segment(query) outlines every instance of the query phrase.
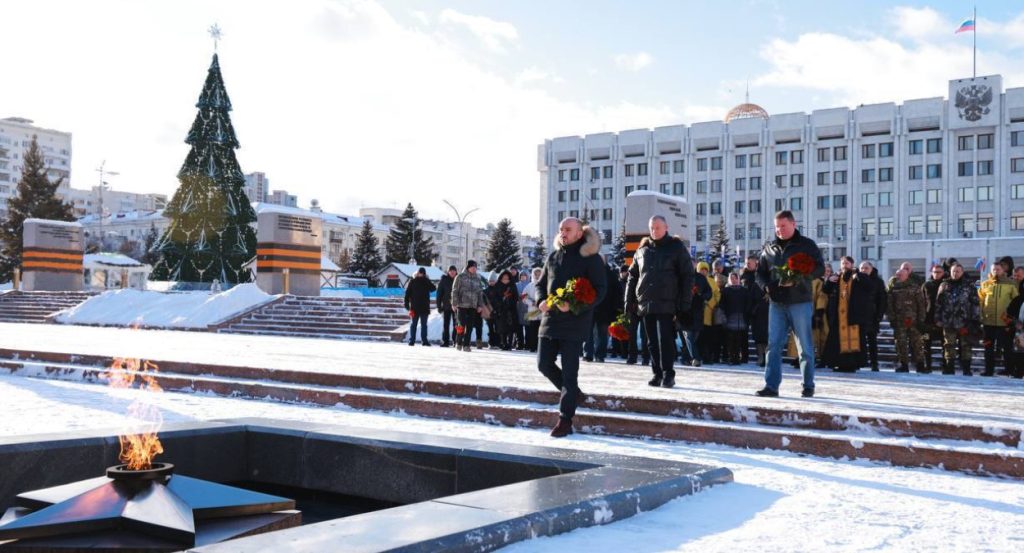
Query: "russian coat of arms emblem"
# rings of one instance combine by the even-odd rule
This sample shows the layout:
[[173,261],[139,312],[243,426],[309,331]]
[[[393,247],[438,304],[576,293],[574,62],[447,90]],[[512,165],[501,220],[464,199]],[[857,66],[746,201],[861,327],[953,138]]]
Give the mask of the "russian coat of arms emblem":
[[968,121],[974,122],[979,120],[990,112],[989,104],[993,101],[993,92],[991,86],[981,85],[969,85],[959,89],[956,94],[955,105],[957,107],[959,117]]

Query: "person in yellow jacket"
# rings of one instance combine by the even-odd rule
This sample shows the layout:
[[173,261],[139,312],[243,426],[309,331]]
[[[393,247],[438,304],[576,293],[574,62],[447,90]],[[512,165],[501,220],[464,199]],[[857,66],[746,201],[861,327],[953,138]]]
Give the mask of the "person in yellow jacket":
[[698,338],[698,345],[703,361],[712,363],[716,360],[711,350],[714,341],[711,335],[711,327],[714,322],[714,311],[721,299],[721,292],[719,287],[714,278],[710,276],[710,265],[706,262],[702,261],[697,264],[697,272],[706,279],[711,290],[712,295],[711,299],[706,301],[704,305],[704,329]]
[[1006,275],[1003,265],[996,263],[991,266],[988,278],[982,282],[978,291],[984,335],[984,348],[985,369],[981,376],[995,376],[995,354],[997,347],[1001,352],[1005,371],[1013,372],[1011,337],[1008,327],[1007,308],[1012,300],[1018,296],[1018,284]]

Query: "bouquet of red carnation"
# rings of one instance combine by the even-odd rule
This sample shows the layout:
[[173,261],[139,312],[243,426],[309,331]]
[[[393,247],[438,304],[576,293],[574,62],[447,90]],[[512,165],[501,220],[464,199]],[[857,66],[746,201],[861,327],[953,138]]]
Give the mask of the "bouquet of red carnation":
[[465,327],[460,325],[455,326],[455,331],[457,335],[461,335],[465,334]]
[[962,327],[958,329],[958,334],[961,336],[965,337],[969,334],[969,330],[965,327]]
[[627,316],[624,314],[620,314],[608,328],[609,335],[614,339],[621,342],[629,341],[630,335],[628,328],[629,321]]
[[800,252],[789,257],[785,266],[777,266],[773,267],[773,271],[777,277],[781,284],[795,284],[799,282],[806,282],[811,279],[811,275],[816,267],[814,259],[810,256],[804,253]]
[[413,310],[409,310],[408,315],[409,313],[410,318],[415,318],[415,313]]
[[909,317],[904,319],[904,325],[906,328],[910,328],[914,326],[914,320]]
[[594,303],[597,294],[595,289],[586,277],[579,277],[568,280],[565,286],[557,289],[555,293],[548,296],[546,301],[549,308],[557,308],[564,312],[570,311],[574,314],[578,314],[586,308]]

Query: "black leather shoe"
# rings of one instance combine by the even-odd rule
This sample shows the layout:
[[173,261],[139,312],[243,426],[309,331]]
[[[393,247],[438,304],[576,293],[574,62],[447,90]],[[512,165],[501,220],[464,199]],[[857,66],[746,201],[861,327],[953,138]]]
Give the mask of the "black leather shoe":
[[560,418],[558,424],[550,431],[550,436],[556,438],[561,438],[573,434],[572,422],[569,420]]
[[779,395],[778,390],[773,390],[767,387],[762,389],[755,392],[756,395],[762,397],[778,397]]
[[809,398],[814,397],[814,388],[803,387],[802,391],[801,396],[805,398]]
[[663,378],[662,386],[666,388],[673,388],[675,384],[674,374],[668,374]]
[[663,380],[661,376],[654,376],[648,383],[650,386],[655,387],[660,387],[662,384]]

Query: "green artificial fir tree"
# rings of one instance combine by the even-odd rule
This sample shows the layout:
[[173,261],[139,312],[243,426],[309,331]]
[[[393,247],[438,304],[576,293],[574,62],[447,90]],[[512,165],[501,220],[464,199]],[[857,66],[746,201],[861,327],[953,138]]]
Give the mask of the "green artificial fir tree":
[[531,268],[543,267],[546,261],[547,253],[544,243],[544,238],[541,234],[531,253]]
[[620,228],[620,232],[613,243],[610,258],[610,265],[617,269],[619,267],[626,263],[626,257],[627,253],[626,248],[626,238],[625,227],[624,225]]
[[197,104],[198,113],[185,141],[192,147],[178,175],[180,185],[164,212],[171,224],[156,245],[159,258],[150,276],[151,280],[210,283],[215,280],[230,284],[250,282],[254,279],[248,265],[256,255],[256,236],[252,225],[256,220],[256,215],[244,193],[244,177],[233,151],[239,146],[230,118],[231,105],[220,71],[218,57],[215,53]]

